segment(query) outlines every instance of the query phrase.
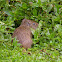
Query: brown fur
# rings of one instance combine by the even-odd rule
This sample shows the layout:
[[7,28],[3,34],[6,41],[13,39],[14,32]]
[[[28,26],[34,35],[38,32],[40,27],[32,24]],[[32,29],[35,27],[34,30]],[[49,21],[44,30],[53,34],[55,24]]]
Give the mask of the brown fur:
[[30,28],[36,29],[38,27],[38,23],[35,22],[31,20],[23,19],[21,25],[17,28],[15,30],[12,36],[12,38],[16,37],[17,39],[18,41],[19,39],[19,43],[21,43],[24,48],[31,48],[32,42],[33,44],[32,38],[32,34]]

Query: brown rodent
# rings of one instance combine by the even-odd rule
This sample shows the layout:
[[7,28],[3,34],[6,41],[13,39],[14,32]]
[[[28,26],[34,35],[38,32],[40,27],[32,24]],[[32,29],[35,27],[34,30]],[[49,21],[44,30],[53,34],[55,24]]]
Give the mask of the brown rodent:
[[33,44],[32,38],[32,34],[30,28],[36,29],[38,27],[38,23],[35,22],[31,20],[23,19],[21,25],[17,28],[15,30],[12,36],[12,38],[16,37],[17,39],[18,41],[19,39],[19,43],[21,43],[23,47],[27,49],[30,48],[31,48],[32,42]]

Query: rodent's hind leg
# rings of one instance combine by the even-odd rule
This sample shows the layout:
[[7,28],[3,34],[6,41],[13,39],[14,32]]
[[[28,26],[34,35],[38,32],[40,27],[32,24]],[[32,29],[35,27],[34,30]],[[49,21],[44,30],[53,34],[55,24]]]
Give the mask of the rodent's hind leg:
[[31,45],[27,44],[29,45],[25,45],[24,43],[23,47],[27,49],[26,50],[29,48],[31,48]]

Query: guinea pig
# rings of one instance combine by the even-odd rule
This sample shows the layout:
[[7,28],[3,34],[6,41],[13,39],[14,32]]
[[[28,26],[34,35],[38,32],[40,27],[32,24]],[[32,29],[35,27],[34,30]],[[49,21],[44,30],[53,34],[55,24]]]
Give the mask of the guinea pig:
[[32,34],[30,28],[32,28],[36,30],[37,26],[38,28],[38,23],[34,21],[25,19],[23,19],[20,26],[17,28],[15,30],[12,36],[12,38],[16,37],[17,41],[18,39],[20,44],[21,42],[22,47],[27,48],[25,49],[31,48],[32,42],[33,44],[32,38]]

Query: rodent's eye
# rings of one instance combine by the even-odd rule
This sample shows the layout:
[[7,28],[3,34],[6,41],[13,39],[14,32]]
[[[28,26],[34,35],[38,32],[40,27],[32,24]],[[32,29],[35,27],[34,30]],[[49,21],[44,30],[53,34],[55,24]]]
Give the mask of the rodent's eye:
[[27,23],[28,26],[30,26],[30,23]]
[[35,23],[32,24],[35,25]]

